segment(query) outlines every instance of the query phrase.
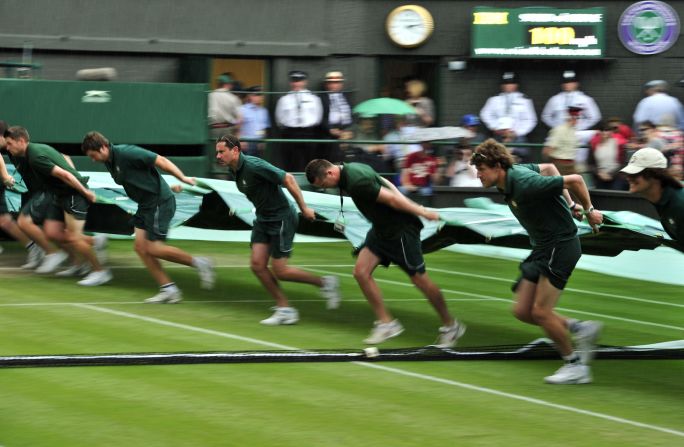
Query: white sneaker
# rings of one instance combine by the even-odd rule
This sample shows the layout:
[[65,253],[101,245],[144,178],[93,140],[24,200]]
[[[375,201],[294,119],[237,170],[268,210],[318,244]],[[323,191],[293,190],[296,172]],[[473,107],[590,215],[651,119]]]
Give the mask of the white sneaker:
[[587,365],[591,363],[595,355],[596,343],[601,334],[603,325],[600,321],[581,321],[577,324],[579,328],[574,334],[575,343],[577,347],[577,351],[583,364]]
[[440,348],[453,348],[456,344],[459,338],[465,333],[466,329],[465,325],[455,320],[451,326],[443,326],[439,328],[439,334],[436,342],[433,346]]
[[382,323],[378,321],[375,322],[370,334],[364,341],[365,344],[379,344],[393,337],[400,335],[405,330],[399,321],[396,319],[388,323]]
[[170,304],[174,304],[182,301],[182,295],[181,291],[177,288],[169,290],[169,288],[161,289],[159,293],[152,297],[144,300],[145,303],[152,304],[162,304],[166,303]]
[[97,258],[100,264],[103,265],[107,262],[108,258],[107,247],[108,243],[108,239],[107,235],[103,234],[98,234],[93,237],[93,248],[95,252]]
[[341,295],[339,289],[340,285],[338,277],[334,276],[322,276],[321,278],[323,285],[320,289],[320,293],[327,301],[326,305],[327,309],[335,309],[339,308],[341,300]]
[[81,277],[87,275],[91,270],[90,264],[86,262],[82,263],[83,264],[72,265],[68,268],[64,270],[57,272],[55,276],[62,277],[72,277],[77,276]]
[[34,272],[41,274],[47,274],[52,273],[68,258],[68,254],[63,251],[57,251],[57,252],[50,254],[45,255],[41,263]]
[[587,384],[592,382],[591,372],[589,366],[577,362],[575,363],[568,363],[563,366],[553,375],[545,377],[545,382],[551,384]]
[[291,325],[297,323],[299,319],[298,315],[298,311],[294,308],[290,307],[274,307],[273,310],[275,310],[274,314],[270,317],[266,319],[260,321],[261,324],[266,325],[272,326],[279,325]]
[[21,266],[22,269],[34,269],[39,266],[45,256],[45,252],[35,243],[28,248],[28,253],[26,263]]
[[108,269],[97,271],[93,271],[90,273],[82,280],[77,283],[78,285],[87,286],[98,286],[106,283],[110,281],[113,277],[112,272]]
[[206,289],[213,289],[215,282],[215,273],[213,263],[209,258],[203,257],[195,257],[195,265],[198,271],[200,279],[200,284],[201,288]]

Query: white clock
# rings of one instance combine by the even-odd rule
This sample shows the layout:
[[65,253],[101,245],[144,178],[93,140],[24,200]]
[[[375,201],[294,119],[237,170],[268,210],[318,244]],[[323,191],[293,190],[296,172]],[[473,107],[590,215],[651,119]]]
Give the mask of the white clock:
[[392,42],[399,46],[406,48],[411,48],[416,47],[422,44],[429,38],[432,33],[434,28],[434,24],[432,16],[428,10],[421,6],[415,5],[406,5],[398,7],[391,11],[386,20],[386,31]]

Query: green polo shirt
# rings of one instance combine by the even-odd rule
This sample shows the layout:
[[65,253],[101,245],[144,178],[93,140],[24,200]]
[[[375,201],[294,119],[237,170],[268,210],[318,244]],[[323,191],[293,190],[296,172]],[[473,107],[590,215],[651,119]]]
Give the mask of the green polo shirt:
[[282,220],[291,213],[290,203],[281,188],[286,172],[257,157],[250,156],[240,153],[237,168],[233,173],[237,187],[252,202],[256,209],[257,221],[261,222],[278,221]]
[[56,177],[52,175],[53,168],[57,166],[71,173],[82,185],[87,186],[88,178],[83,176],[73,168],[69,164],[63,155],[53,148],[45,144],[29,143],[26,152],[26,160],[38,183],[42,185],[48,190],[59,196],[75,194],[80,194],[78,192]]
[[380,175],[378,175],[372,167],[361,163],[343,163],[340,175],[339,188],[350,196],[358,209],[372,224],[376,234],[382,238],[393,239],[399,237],[407,226],[413,226],[418,229],[422,228],[422,222],[415,215],[400,211],[377,201],[381,188],[386,188]]
[[164,181],[155,165],[158,154],[134,145],[110,145],[110,156],[105,165],[116,183],[122,185],[128,196],[143,208],[157,205],[173,196],[168,184]]
[[515,216],[528,233],[533,248],[546,248],[554,245],[558,242],[569,240],[576,237],[577,229],[567,204],[562,196],[563,190],[563,178],[559,176],[544,176],[539,173],[539,166],[535,164],[521,164],[513,166],[507,170],[505,188],[502,192],[509,207]]
[[661,198],[659,202],[655,204],[656,209],[660,216],[662,225],[666,231],[677,243],[679,250],[684,252],[684,188],[680,189],[676,189],[667,185],[663,190]]
[[8,154],[10,160],[23,179],[24,184],[30,193],[32,193],[43,189],[43,185],[42,183],[29,167],[27,161],[26,157],[15,157],[10,154]]

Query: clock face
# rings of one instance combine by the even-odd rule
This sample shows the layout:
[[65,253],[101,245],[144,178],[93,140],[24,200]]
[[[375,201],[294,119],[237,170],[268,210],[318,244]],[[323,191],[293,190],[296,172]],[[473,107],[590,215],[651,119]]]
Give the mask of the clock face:
[[398,45],[405,47],[415,47],[425,42],[432,32],[433,28],[433,22],[432,17],[429,12],[420,6],[410,5],[405,5],[397,8],[391,12],[387,19],[386,25],[388,34],[391,40]]

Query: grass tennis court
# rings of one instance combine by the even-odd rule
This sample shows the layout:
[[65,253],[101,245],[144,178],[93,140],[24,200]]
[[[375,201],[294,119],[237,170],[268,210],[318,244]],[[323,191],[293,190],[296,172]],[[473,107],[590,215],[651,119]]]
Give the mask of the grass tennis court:
[[[541,380],[561,365],[559,361],[484,361],[301,363],[24,368],[0,369],[0,446],[450,446],[667,446],[684,445],[684,362],[673,360],[600,360],[595,363],[593,385],[547,386]],[[5,252],[0,257],[0,355],[307,349],[361,349],[374,317],[351,275],[353,260],[349,243],[297,243],[292,263],[315,272],[340,275],[345,298],[340,309],[330,312],[313,287],[285,282],[284,289],[301,314],[298,326],[266,327],[257,323],[269,314],[272,302],[248,269],[248,243],[174,241],[192,253],[210,255],[217,263],[218,282],[215,291],[201,290],[195,270],[173,266],[169,271],[184,292],[184,301],[177,305],[144,305],[142,300],[156,293],[156,287],[133,252],[131,240],[110,243],[110,262],[116,277],[111,284],[96,288],[77,287],[75,280],[29,275],[18,269],[25,253],[16,244],[4,243]],[[576,270],[559,306],[566,315],[605,322],[603,345],[637,345],[684,339],[684,287],[630,280]],[[510,313],[510,285],[517,272],[515,262],[442,251],[426,256],[430,275],[444,291],[451,310],[469,326],[460,346],[477,346],[525,343],[542,336],[540,329],[517,322]],[[379,348],[415,347],[433,343],[439,323],[435,314],[399,268],[379,269],[377,277],[391,309],[407,330]]]

